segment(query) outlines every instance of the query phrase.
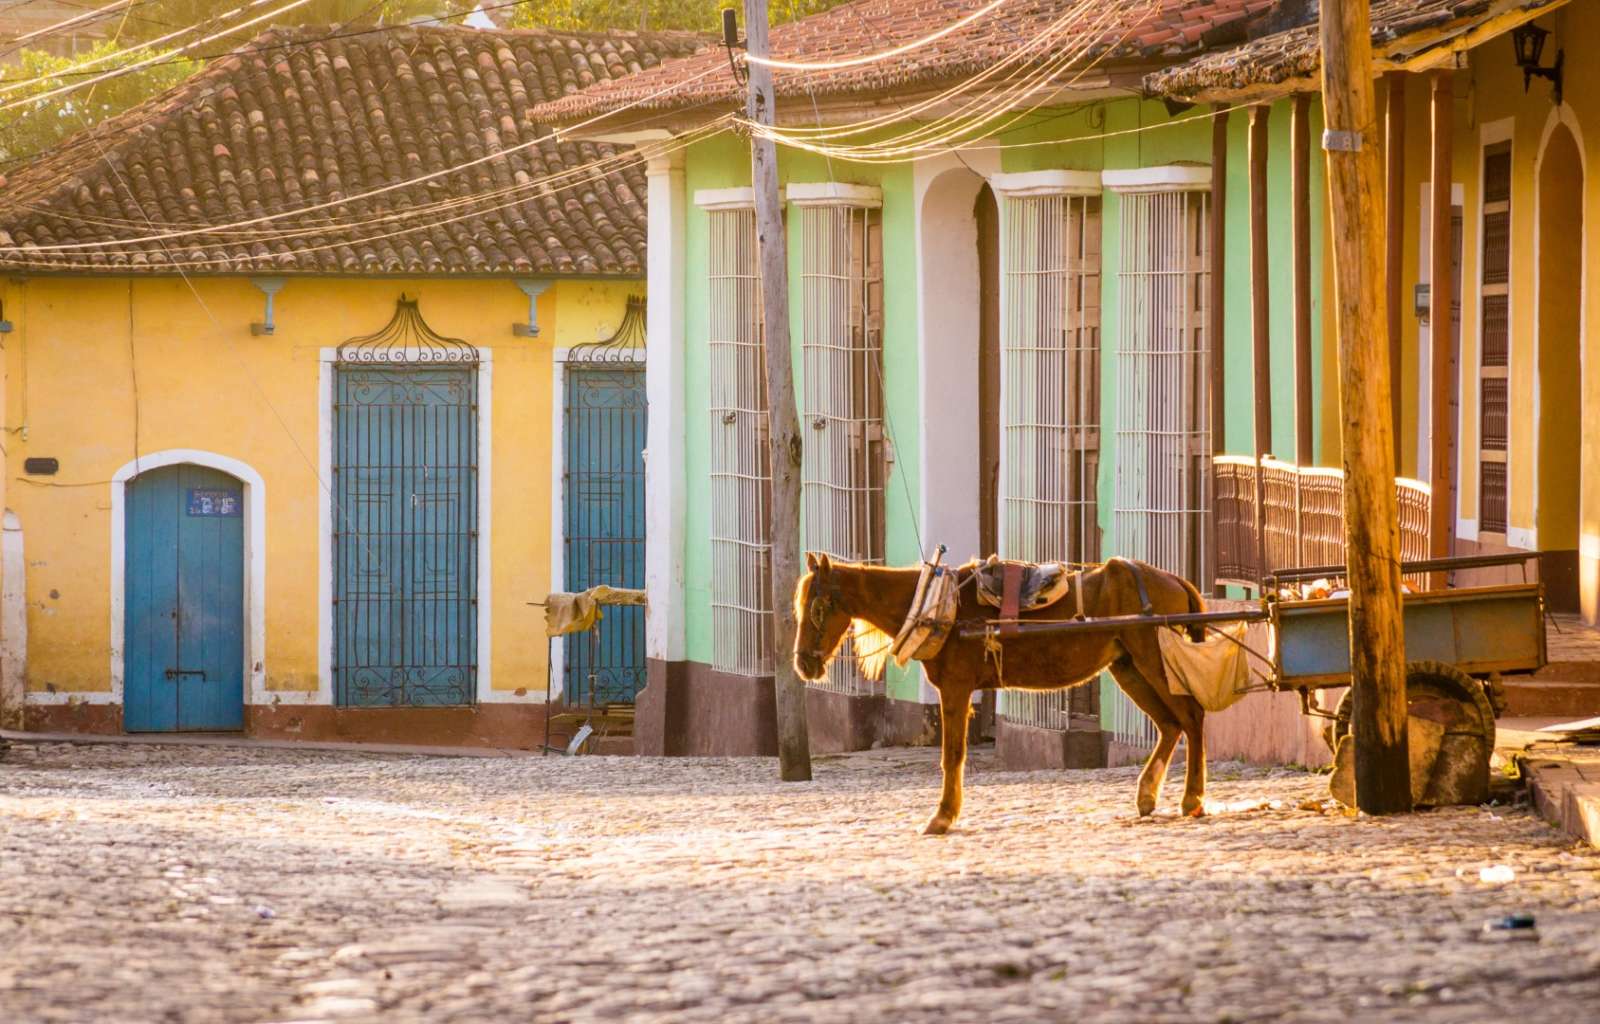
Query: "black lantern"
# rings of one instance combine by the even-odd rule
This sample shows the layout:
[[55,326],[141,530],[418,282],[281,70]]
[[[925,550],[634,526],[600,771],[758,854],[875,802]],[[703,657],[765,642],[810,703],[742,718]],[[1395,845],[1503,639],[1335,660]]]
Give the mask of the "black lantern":
[[1511,32],[1517,65],[1524,71],[1525,93],[1535,76],[1549,79],[1553,85],[1552,99],[1558,107],[1562,101],[1562,73],[1564,61],[1564,51],[1558,50],[1554,65],[1548,69],[1540,66],[1544,44],[1550,32],[1530,22],[1518,27]]

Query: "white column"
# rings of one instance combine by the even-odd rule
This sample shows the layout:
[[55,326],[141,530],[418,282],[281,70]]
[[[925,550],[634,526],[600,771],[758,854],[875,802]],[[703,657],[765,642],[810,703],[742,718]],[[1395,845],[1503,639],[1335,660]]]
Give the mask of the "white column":
[[646,654],[653,659],[678,662],[686,658],[685,623],[685,350],[685,235],[686,197],[681,153],[651,158],[647,164],[648,240],[647,390],[648,420],[646,467],[647,520],[646,585],[649,599]]

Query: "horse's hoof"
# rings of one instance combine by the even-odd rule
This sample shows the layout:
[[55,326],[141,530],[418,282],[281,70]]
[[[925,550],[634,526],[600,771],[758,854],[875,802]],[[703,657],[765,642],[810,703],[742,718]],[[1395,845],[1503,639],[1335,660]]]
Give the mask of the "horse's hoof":
[[1182,812],[1185,817],[1196,818],[1200,818],[1206,816],[1203,800],[1196,801],[1192,803],[1189,799],[1185,799],[1182,806]]
[[1146,798],[1140,797],[1137,802],[1137,809],[1140,817],[1148,817],[1153,813],[1156,807],[1156,801],[1152,798]]
[[943,835],[947,833],[951,826],[951,821],[941,816],[936,816],[928,822],[923,831],[922,835]]

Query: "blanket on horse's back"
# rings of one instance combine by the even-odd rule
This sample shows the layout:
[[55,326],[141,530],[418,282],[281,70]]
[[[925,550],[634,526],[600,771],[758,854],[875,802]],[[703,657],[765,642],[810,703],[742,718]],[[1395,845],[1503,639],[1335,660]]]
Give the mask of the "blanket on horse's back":
[[999,609],[1005,607],[1005,578],[1008,568],[1020,577],[1017,595],[1017,611],[1022,612],[1033,611],[1053,604],[1068,592],[1073,574],[1065,563],[1051,562],[1037,564],[1004,560],[993,555],[974,569],[977,598],[983,603]]

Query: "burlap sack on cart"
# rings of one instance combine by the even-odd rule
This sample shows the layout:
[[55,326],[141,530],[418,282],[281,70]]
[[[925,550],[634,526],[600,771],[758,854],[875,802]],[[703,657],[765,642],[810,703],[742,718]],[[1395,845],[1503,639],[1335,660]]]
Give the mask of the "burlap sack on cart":
[[1240,622],[1214,627],[1205,640],[1197,642],[1190,640],[1185,632],[1167,628],[1158,629],[1158,637],[1170,693],[1191,695],[1208,711],[1222,711],[1236,702],[1245,694],[1249,681],[1248,655],[1244,645],[1247,623]]

